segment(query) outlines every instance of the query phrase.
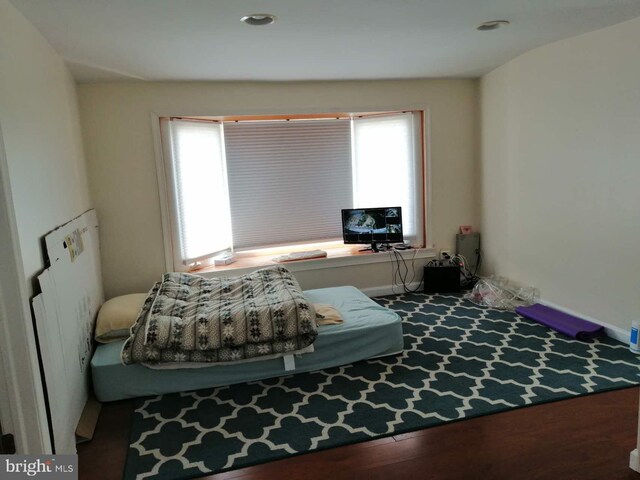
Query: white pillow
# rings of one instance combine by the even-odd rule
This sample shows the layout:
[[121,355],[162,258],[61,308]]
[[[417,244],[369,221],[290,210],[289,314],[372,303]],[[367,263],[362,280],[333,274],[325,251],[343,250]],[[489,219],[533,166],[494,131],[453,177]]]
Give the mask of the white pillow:
[[96,341],[103,343],[109,343],[129,337],[131,326],[134,324],[148,294],[130,294],[112,298],[104,303],[99,311],[96,323],[95,336]]

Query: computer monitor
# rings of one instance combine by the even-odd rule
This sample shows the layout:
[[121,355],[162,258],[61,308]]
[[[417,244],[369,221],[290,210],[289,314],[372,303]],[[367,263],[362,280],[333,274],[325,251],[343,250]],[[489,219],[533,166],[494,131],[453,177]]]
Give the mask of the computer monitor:
[[401,207],[382,207],[377,208],[343,209],[342,214],[343,239],[345,244],[370,244],[370,249],[377,252],[379,244],[399,243],[404,241],[403,236]]

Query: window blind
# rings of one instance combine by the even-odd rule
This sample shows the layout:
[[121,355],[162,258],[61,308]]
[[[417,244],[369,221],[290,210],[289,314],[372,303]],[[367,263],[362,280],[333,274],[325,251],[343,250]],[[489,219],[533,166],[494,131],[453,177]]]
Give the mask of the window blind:
[[181,264],[186,265],[211,256],[220,251],[231,248],[231,226],[222,127],[220,123],[204,122],[172,119],[165,120],[169,133],[169,147],[173,161],[168,161],[166,169],[173,199],[173,207],[175,219],[174,237],[177,241]]
[[315,120],[237,122],[224,122],[224,134],[234,249],[239,249],[300,242],[314,242],[342,237],[340,209],[352,207],[351,127],[348,119],[319,119]]
[[353,119],[353,192],[354,208],[402,206],[404,238],[414,244],[423,244],[422,227],[423,220],[422,197],[422,175],[420,121],[417,113],[409,113],[381,115]]

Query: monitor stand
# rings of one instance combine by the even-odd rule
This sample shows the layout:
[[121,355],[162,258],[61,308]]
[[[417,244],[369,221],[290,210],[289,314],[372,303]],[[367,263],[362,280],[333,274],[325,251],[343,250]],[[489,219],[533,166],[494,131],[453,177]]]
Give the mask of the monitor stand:
[[370,246],[359,250],[359,252],[365,252],[367,251],[378,252],[380,251],[378,247],[378,245],[376,241],[372,241]]

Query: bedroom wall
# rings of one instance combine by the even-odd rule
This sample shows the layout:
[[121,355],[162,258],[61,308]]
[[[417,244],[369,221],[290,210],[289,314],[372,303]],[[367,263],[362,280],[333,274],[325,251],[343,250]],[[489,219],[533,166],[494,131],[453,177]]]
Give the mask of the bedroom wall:
[[[91,207],[79,122],[78,107],[75,84],[62,59],[31,24],[10,4],[3,2],[1,56],[2,72],[0,79],[0,121],[2,126],[20,246],[22,253],[25,277],[29,279],[44,267],[39,240],[41,236]],[[29,284],[29,294],[33,293]]]
[[47,232],[90,208],[90,204],[74,82],[62,60],[33,26],[6,0],[0,0],[0,124],[4,154],[0,153],[2,190],[6,213],[3,217],[2,281],[12,268],[17,284],[2,283],[0,295],[8,295],[3,302],[2,329],[2,364],[8,370],[9,394],[13,396],[13,423],[20,452],[40,453],[47,448],[48,437],[32,324],[28,301],[33,294],[32,279],[44,266],[39,239]]
[[482,168],[481,172],[483,249],[487,270],[539,288],[544,299],[563,307],[628,331],[632,319],[640,319],[640,257],[637,250],[640,239],[638,208],[640,204],[640,55],[640,18],[556,43],[529,52],[484,76],[481,81]]
[[[432,204],[431,239],[439,247],[452,247],[459,223],[478,224],[476,147],[477,123],[477,80],[412,80],[402,81],[305,82],[146,83],[90,84],[78,86],[81,116],[91,188],[101,224],[101,241],[106,298],[133,291],[146,291],[165,269],[162,229],[151,122],[152,113],[163,115],[201,115],[267,113],[294,113],[320,111],[351,111],[405,107],[430,107],[431,115]],[[299,277],[304,288],[353,283],[364,288],[391,284],[391,267],[388,263],[318,271]]]

